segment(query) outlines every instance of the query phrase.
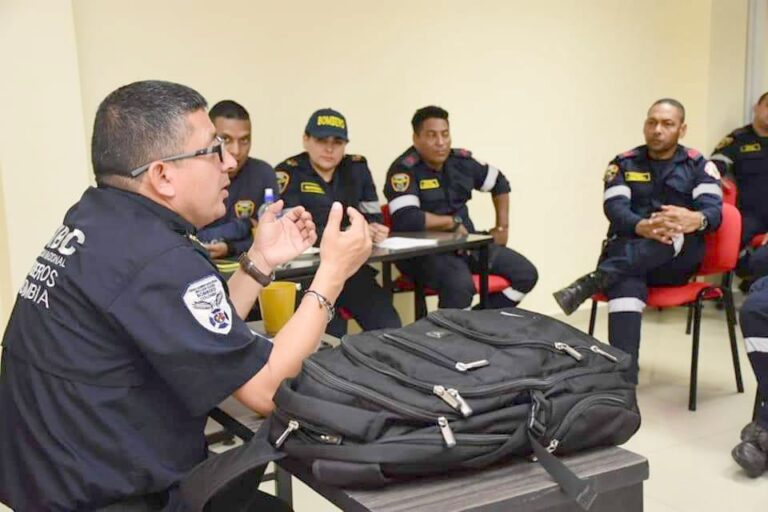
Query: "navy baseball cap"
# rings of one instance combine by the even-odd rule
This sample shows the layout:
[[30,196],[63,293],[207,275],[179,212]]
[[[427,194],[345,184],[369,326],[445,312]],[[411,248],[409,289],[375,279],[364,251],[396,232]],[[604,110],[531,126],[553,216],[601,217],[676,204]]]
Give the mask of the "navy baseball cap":
[[312,114],[307,124],[305,131],[310,136],[320,139],[328,137],[337,137],[349,142],[346,120],[342,114],[330,108],[318,110]]

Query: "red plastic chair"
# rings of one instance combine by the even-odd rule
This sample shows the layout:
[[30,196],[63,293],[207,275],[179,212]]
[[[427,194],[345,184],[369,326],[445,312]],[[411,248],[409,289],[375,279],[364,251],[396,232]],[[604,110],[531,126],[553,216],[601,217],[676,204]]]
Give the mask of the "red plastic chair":
[[[703,260],[695,277],[719,274],[723,274],[722,285],[716,285],[705,282],[692,282],[679,286],[649,288],[646,305],[650,307],[663,308],[686,306],[693,306],[693,326],[691,367],[689,391],[689,410],[696,411],[697,391],[698,361],[702,304],[706,300],[723,299],[724,304],[737,389],[740,394],[744,390],[741,373],[735,332],[736,318],[731,287],[734,269],[738,258],[741,229],[741,214],[733,204],[724,204],[722,212],[722,225],[714,232],[705,236],[706,246]],[[588,334],[593,335],[596,321],[597,303],[608,301],[604,294],[593,295]]]
[[[434,296],[438,294],[437,291],[425,286],[420,288],[414,280],[409,276],[401,273],[401,275],[393,281],[393,286],[392,290],[394,293],[403,292],[415,292],[415,319],[425,317],[427,312],[425,297],[429,296]],[[488,277],[488,294],[498,293],[512,285],[506,278],[499,275],[490,274]],[[383,204],[381,207],[385,225],[391,229],[392,224],[388,204]],[[480,287],[480,274],[472,274],[472,278],[476,293],[479,293]]]
[[[736,184],[731,180],[727,178],[723,178],[721,181],[723,192],[723,203],[730,204],[735,206],[737,205],[738,191]],[[768,234],[762,233],[754,236],[750,241],[750,246],[754,248],[760,247],[763,243]]]

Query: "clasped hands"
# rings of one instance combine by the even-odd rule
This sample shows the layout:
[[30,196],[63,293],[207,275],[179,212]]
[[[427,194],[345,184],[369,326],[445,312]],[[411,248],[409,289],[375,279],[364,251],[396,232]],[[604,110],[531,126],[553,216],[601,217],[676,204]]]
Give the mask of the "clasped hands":
[[655,240],[665,244],[672,244],[674,237],[696,231],[700,228],[703,214],[697,211],[693,211],[682,207],[670,205],[662,205],[661,210],[653,213],[650,218],[641,220],[635,227],[635,233],[642,237]]

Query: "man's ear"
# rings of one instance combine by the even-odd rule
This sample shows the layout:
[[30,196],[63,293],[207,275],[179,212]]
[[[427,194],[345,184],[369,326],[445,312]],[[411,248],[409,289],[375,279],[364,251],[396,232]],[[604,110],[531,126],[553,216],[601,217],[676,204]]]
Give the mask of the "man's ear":
[[168,165],[167,163],[158,161],[152,163],[146,173],[145,180],[145,185],[151,188],[152,192],[163,198],[169,199],[175,197],[176,193],[175,180],[176,175],[174,174],[172,166]]
[[680,130],[680,134],[679,138],[681,139],[684,138],[687,132],[687,124],[683,123]]

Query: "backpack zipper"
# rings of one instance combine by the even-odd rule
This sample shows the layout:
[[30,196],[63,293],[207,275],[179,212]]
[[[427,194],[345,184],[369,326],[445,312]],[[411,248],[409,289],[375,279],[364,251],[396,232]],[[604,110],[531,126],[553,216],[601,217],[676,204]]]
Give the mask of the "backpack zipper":
[[437,424],[442,434],[447,447],[453,447],[456,443],[452,430],[445,416],[435,416],[427,414],[418,409],[393,400],[364,386],[350,383],[338,377],[311,359],[306,359],[304,363],[304,368],[310,375],[323,380],[331,387],[343,392],[351,393],[359,396],[363,396],[375,403],[404,416]]
[[562,440],[564,432],[570,429],[570,424],[574,418],[582,414],[582,412],[593,405],[600,403],[612,403],[627,407],[627,402],[623,399],[615,396],[601,395],[588,397],[583,399],[571,408],[563,419],[553,435],[549,444],[546,449],[551,453],[554,453]]
[[406,338],[387,333],[379,336],[380,339],[384,339],[407,349],[415,352],[419,355],[423,356],[442,366],[464,373],[470,370],[484,367],[489,365],[489,361],[483,359],[470,362],[462,362],[456,361],[416,342],[414,342]]

